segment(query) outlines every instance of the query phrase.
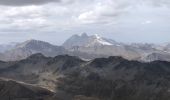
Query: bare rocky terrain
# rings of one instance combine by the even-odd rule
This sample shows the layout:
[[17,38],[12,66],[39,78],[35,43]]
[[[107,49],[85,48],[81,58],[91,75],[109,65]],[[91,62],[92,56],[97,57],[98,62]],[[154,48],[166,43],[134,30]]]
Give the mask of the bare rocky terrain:
[[[53,91],[55,98],[60,98],[54,100],[115,100],[169,100],[170,96],[169,90],[170,88],[170,63],[165,61],[155,61],[147,63],[143,63],[138,61],[133,61],[127,60],[121,57],[96,58],[96,59],[88,61],[81,60],[80,58],[73,56],[64,55],[60,55],[55,57],[46,57],[41,54],[34,54],[25,59],[20,61],[6,62],[0,61],[0,77],[11,79],[33,85],[33,86],[46,88],[48,92],[49,91]],[[47,98],[42,100],[48,100]],[[11,100],[16,100],[14,99],[8,99]],[[27,91],[26,89],[22,91]]]
[[0,99],[3,100],[55,100],[55,93],[52,92],[46,89],[39,87],[24,83],[22,83],[12,80],[4,79],[0,79]]

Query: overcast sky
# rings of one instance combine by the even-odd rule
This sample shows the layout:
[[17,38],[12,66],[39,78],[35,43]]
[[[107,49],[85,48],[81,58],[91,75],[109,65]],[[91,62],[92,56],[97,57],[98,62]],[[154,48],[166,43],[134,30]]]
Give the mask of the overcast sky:
[[144,42],[153,43],[159,43],[170,42],[170,0],[0,0],[0,43],[16,42],[23,41],[30,39],[35,39],[47,41],[59,45],[65,41],[68,37],[74,34],[79,34],[85,32],[89,34],[98,34],[104,37],[110,38],[120,42],[139,42],[146,43]]

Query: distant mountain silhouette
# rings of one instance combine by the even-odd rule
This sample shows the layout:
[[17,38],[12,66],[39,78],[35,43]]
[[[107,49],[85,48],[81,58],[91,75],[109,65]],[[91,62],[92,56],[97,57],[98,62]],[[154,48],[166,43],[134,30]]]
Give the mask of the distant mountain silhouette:
[[[104,38],[96,34],[94,35],[88,35],[84,33],[80,35],[75,35],[71,36],[68,40],[66,40],[62,46],[58,46],[51,44],[50,43],[38,40],[29,40],[22,43],[18,43],[7,49],[1,48],[0,47],[0,51],[4,51],[0,53],[0,60],[5,61],[16,61],[24,59],[33,54],[40,53],[48,57],[54,57],[58,55],[68,54],[68,55],[80,57],[82,59],[89,60],[97,58],[105,57],[106,58],[110,56],[120,56],[126,59],[131,60],[135,60],[147,62],[158,60],[166,61],[170,61],[170,57],[166,55],[170,55],[170,48],[169,44],[158,45],[152,44],[147,44],[135,43],[129,44],[117,42],[111,39]],[[156,57],[160,59],[155,59],[152,55],[155,54],[160,55]],[[9,46],[4,46],[7,47]]]

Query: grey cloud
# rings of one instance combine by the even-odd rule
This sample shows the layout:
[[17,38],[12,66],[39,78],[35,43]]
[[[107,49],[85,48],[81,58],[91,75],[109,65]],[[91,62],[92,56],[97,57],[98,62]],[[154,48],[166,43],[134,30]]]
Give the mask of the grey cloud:
[[168,0],[152,0],[153,5],[156,6],[170,6],[170,1]]
[[146,4],[154,7],[159,7],[166,6],[170,6],[170,1],[168,0],[142,0],[136,1],[138,0],[134,0],[136,4],[140,5],[142,2],[142,4]]
[[0,5],[14,6],[19,6],[32,5],[39,5],[53,2],[56,3],[70,3],[74,1],[75,0],[0,0]]

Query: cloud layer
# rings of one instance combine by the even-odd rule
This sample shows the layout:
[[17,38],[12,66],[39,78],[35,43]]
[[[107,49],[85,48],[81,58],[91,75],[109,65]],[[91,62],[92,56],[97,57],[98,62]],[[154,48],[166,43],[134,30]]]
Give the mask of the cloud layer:
[[75,33],[87,31],[87,32],[120,33],[136,33],[143,34],[143,32],[147,31],[149,26],[149,32],[154,33],[156,32],[160,34],[162,33],[166,33],[170,32],[168,26],[170,26],[170,0],[0,0],[0,35],[6,33],[16,34],[19,33],[26,32],[30,34],[41,33],[50,33],[48,32],[56,33],[60,33],[64,32]]
[[2,5],[6,5],[17,6],[30,5],[38,5],[47,3],[52,2],[60,2],[60,0],[0,0],[0,4]]

